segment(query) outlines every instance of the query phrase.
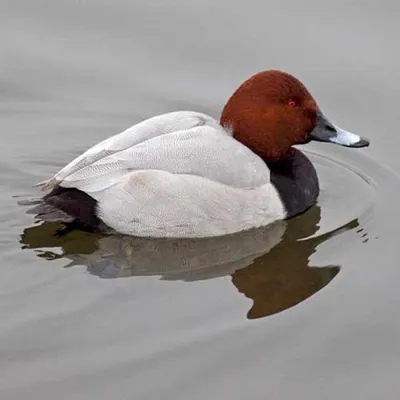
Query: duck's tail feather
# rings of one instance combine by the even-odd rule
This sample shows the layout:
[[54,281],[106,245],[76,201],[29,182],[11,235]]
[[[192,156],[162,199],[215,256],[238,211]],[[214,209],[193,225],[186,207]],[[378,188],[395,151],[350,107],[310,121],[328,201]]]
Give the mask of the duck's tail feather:
[[27,210],[27,213],[36,215],[39,220],[53,222],[71,223],[75,221],[75,218],[71,216],[63,211],[50,204],[47,204],[43,202],[43,203],[36,206]]
[[43,201],[43,199],[39,198],[40,199],[34,198],[36,199],[20,200],[16,203],[21,206],[28,206],[41,204]]
[[41,188],[43,191],[52,189],[56,187],[58,183],[57,179],[53,178],[50,179],[46,180],[45,180],[38,183],[33,186],[34,187],[41,187]]
[[27,210],[27,213],[36,215],[37,219],[44,221],[60,222],[65,224],[74,223],[89,231],[98,231],[100,226],[103,225],[96,214],[97,206],[97,201],[84,192],[74,188],[65,188],[57,186],[49,193],[40,199],[24,200],[19,202],[20,205],[33,207]]

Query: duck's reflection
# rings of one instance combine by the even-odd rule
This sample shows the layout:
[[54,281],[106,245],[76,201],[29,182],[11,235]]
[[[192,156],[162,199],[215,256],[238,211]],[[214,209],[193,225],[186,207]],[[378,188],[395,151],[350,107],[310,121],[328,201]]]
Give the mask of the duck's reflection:
[[[48,259],[65,258],[70,260],[69,266],[86,264],[89,272],[103,278],[114,278],[132,276],[157,275],[166,280],[182,280],[186,281],[201,280],[230,275],[233,283],[241,293],[252,299],[254,303],[248,314],[248,318],[259,318],[282,311],[306,299],[329,283],[339,271],[339,266],[329,266],[314,268],[309,266],[309,258],[318,245],[339,231],[350,229],[358,226],[358,221],[353,221],[333,232],[303,240],[317,232],[320,219],[320,207],[313,207],[306,213],[288,222],[281,221],[264,228],[218,238],[196,239],[148,239],[123,236],[102,236],[76,231],[60,235],[58,230],[61,226],[51,223],[46,223],[25,229],[20,239],[24,248],[36,249],[38,256]],[[60,248],[59,252],[51,249]]]

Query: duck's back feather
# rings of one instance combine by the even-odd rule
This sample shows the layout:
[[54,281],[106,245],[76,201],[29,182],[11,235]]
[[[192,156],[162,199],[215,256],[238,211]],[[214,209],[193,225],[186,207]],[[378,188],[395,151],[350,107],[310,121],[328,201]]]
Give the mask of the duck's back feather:
[[192,128],[206,125],[212,127],[219,126],[218,122],[212,118],[204,114],[190,111],[179,111],[160,115],[147,119],[131,127],[120,133],[106,139],[93,146],[69,163],[50,179],[40,182],[35,186],[42,186],[44,190],[53,188],[59,184],[68,177],[76,172],[94,164],[110,156],[121,152],[156,137],[178,131],[187,130]]
[[[190,174],[205,177],[214,181],[241,188],[249,188],[258,186],[269,181],[269,171],[262,159],[238,142],[213,119],[202,114],[184,112],[187,118],[183,119],[179,113],[174,113],[150,119],[139,124],[124,132],[98,144],[70,163],[52,178],[46,186],[51,187],[57,185],[76,188],[89,194],[103,190],[119,182],[126,174],[136,170],[159,170],[166,171],[176,174]],[[160,120],[168,120],[164,130],[160,129]],[[181,122],[172,124],[171,120],[178,117]],[[147,136],[143,130],[145,128],[149,130]],[[171,131],[173,125],[176,130]]]

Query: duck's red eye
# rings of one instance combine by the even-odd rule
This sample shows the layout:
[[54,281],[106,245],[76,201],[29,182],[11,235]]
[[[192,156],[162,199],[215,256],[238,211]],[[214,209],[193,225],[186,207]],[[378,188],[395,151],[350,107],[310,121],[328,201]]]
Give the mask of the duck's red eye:
[[288,103],[289,106],[291,107],[295,107],[296,106],[296,102],[292,100],[291,99]]

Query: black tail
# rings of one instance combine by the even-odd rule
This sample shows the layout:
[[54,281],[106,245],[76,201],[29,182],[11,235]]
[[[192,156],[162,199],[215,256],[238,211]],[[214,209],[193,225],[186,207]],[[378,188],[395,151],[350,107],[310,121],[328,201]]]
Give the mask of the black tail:
[[96,214],[97,206],[97,201],[87,194],[75,188],[70,188],[56,187],[49,193],[39,200],[19,202],[23,205],[36,205],[27,211],[28,213],[37,215],[38,219],[45,221],[57,221],[68,225],[72,224],[82,229],[90,231],[99,231],[102,224]]

